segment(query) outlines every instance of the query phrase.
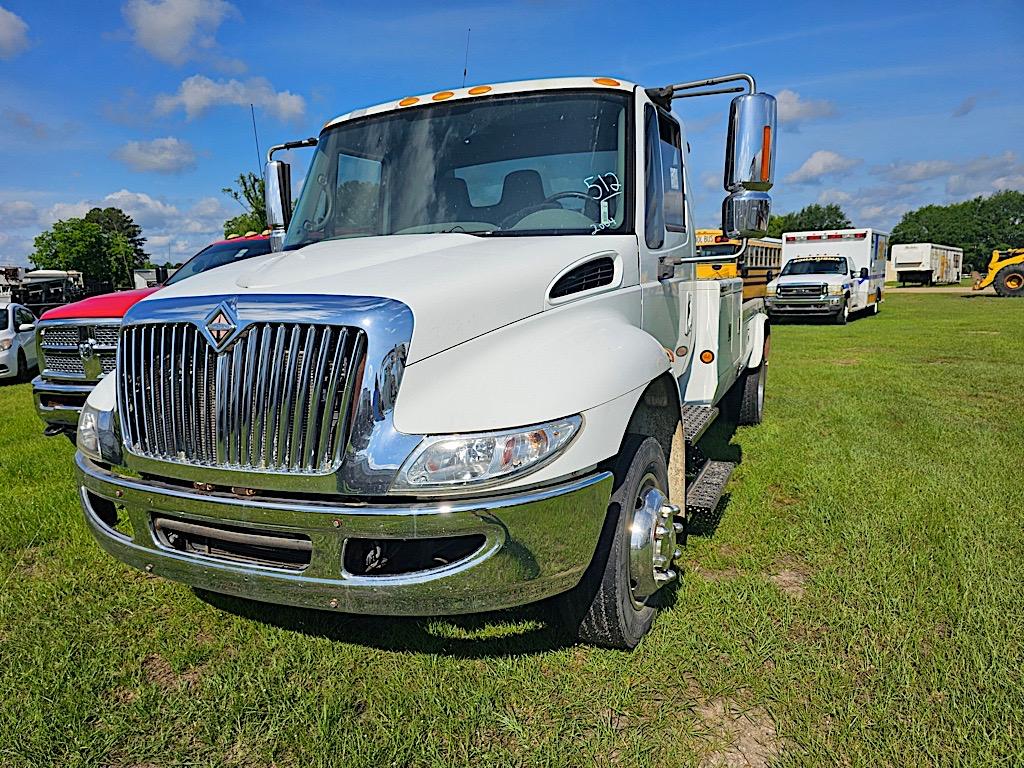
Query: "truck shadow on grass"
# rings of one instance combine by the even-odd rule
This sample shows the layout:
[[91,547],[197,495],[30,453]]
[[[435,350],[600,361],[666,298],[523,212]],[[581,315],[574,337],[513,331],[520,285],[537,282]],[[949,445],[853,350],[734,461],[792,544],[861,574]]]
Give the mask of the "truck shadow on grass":
[[426,653],[465,658],[508,657],[544,653],[575,645],[577,640],[561,624],[552,601],[497,612],[437,617],[398,617],[359,615],[273,605],[252,600],[195,589],[197,597],[213,607],[243,618],[307,636],[366,646],[389,651],[412,653]]

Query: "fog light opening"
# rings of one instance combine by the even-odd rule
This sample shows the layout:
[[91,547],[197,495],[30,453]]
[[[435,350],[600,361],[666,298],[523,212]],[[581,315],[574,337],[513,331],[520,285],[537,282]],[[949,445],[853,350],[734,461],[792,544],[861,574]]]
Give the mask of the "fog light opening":
[[349,575],[375,577],[394,576],[432,570],[448,566],[468,558],[484,546],[486,539],[481,533],[461,536],[409,539],[382,539],[350,538],[346,540],[342,559],[344,572]]

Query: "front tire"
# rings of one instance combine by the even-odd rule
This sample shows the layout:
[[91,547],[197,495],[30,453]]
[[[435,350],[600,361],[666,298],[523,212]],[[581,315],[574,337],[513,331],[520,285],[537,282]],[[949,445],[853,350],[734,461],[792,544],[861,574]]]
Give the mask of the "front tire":
[[769,340],[767,337],[764,344],[761,362],[757,368],[752,370],[746,370],[741,381],[741,402],[737,421],[739,426],[752,426],[762,423],[763,416],[768,358]]
[[16,381],[21,382],[27,381],[29,377],[29,371],[24,351],[19,349],[17,359],[17,370]]
[[834,317],[834,323],[838,325],[846,325],[848,322],[850,312],[849,307],[849,300],[847,297],[844,301],[840,309]]
[[994,279],[994,287],[997,294],[1003,297],[1024,297],[1024,264],[1016,264],[1001,268]]
[[[658,592],[661,586],[675,578],[675,572],[668,567],[675,554],[675,528],[671,518],[665,519],[658,498],[667,499],[669,485],[664,453],[660,443],[654,437],[628,436],[616,462],[614,491],[611,497],[604,528],[593,560],[578,587],[566,595],[562,602],[563,615],[572,631],[583,641],[606,647],[628,650],[635,648],[650,629],[658,610]],[[648,519],[652,500],[660,512],[650,532],[654,549],[641,555],[637,546],[637,530],[647,526],[640,523]],[[643,570],[638,562],[649,555],[654,562],[665,557],[660,574],[655,570]],[[665,532],[655,541],[658,531]]]

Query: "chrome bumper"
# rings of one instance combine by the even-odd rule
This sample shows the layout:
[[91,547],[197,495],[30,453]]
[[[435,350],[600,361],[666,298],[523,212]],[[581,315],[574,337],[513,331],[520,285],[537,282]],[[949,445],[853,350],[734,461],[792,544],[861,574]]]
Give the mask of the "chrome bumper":
[[819,297],[775,297],[766,299],[766,307],[769,312],[775,314],[798,314],[805,315],[820,314],[824,315],[837,313],[846,297],[827,295]]
[[[75,455],[81,500],[89,527],[104,551],[131,566],[207,590],[271,603],[381,615],[444,615],[495,610],[534,602],[566,591],[578,585],[595,552],[611,495],[612,474],[603,472],[560,485],[507,496],[443,502],[374,505],[257,498],[196,491],[117,475],[97,466],[80,454]],[[229,526],[235,531],[261,531],[284,537],[300,536],[311,545],[307,565],[298,570],[243,563],[219,556],[183,552],[165,545],[154,524],[154,516],[168,516],[197,525]],[[344,549],[348,540],[433,539],[456,536],[478,536],[483,543],[467,556],[446,565],[394,576],[355,575],[345,570]],[[97,511],[97,505],[114,502],[131,521],[132,539],[110,526]]]
[[71,383],[59,383],[37,376],[32,380],[33,396],[36,412],[43,421],[49,425],[76,427],[81,410],[88,396],[96,385],[96,382]]

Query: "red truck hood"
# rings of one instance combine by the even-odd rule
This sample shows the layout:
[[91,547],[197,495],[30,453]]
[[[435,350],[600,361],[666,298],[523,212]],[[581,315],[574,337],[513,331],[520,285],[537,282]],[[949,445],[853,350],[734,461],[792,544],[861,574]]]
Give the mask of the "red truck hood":
[[122,318],[127,311],[137,302],[159,290],[159,286],[149,288],[139,289],[110,293],[92,297],[48,310],[42,315],[41,320],[48,320],[90,318]]

